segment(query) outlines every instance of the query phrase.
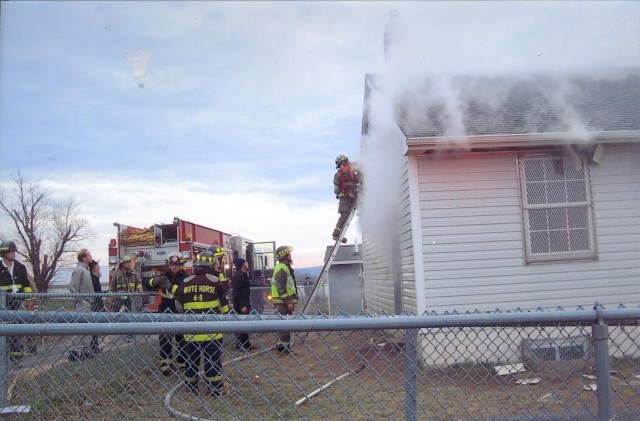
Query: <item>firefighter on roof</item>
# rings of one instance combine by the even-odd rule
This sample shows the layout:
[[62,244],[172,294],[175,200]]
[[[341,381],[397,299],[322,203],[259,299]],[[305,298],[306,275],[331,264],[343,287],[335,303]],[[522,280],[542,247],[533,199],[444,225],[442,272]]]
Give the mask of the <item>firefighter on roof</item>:
[[342,234],[342,229],[352,209],[356,203],[358,188],[360,181],[359,173],[355,169],[349,161],[348,157],[344,155],[339,155],[335,161],[337,171],[334,177],[334,193],[339,201],[338,212],[340,216],[332,234],[333,241],[337,241]]
[[[7,294],[6,308],[9,310],[18,310],[22,304],[19,299],[12,297],[12,293],[31,293],[32,289],[28,279],[28,275],[26,267],[15,259],[17,249],[16,244],[12,241],[2,241],[0,244],[0,289]],[[9,336],[7,340],[11,360],[20,360],[28,353],[20,342],[18,337]],[[32,309],[32,300],[28,299],[26,304],[28,309]]]
[[[205,334],[184,334],[186,363],[185,372],[187,391],[198,394],[199,373],[200,359],[204,358],[204,367],[205,383],[210,396],[220,396],[223,384],[222,373],[221,350],[223,335],[219,333],[209,333]],[[194,265],[194,275],[187,278],[178,286],[176,293],[176,309],[181,312],[198,314],[209,313],[221,314],[219,297],[216,291],[215,283],[219,281],[217,277],[208,272],[217,260],[211,251],[206,250],[199,254]]]
[[[272,300],[275,310],[282,315],[293,315],[297,301],[297,287],[293,270],[291,266],[293,262],[291,255],[293,248],[289,246],[281,246],[276,251],[275,257],[278,261],[274,268],[271,284],[271,288]],[[279,334],[276,348],[278,352],[285,354],[292,354],[291,341],[291,336],[290,332],[281,332]]]
[[[168,268],[163,274],[150,279],[147,284],[151,289],[160,291],[161,295],[160,301],[158,309],[158,313],[177,313],[175,298],[175,294],[180,284],[188,275],[183,268],[185,260],[179,252],[174,252],[168,255],[166,260]],[[173,345],[174,335],[165,335],[163,334],[159,336],[159,369],[162,374],[167,375],[171,374],[174,367],[180,369],[184,368],[185,364],[184,345],[184,335],[175,335],[176,351],[176,359],[174,365],[173,358]]]

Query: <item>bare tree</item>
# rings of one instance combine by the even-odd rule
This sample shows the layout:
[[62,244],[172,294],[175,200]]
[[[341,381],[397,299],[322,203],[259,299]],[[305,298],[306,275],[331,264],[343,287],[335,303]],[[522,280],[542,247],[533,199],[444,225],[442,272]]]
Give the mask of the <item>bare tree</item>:
[[26,266],[32,269],[34,281],[38,292],[46,292],[52,280],[59,271],[67,268],[76,260],[69,254],[79,248],[78,243],[93,238],[94,234],[90,228],[87,220],[79,215],[79,205],[72,197],[61,202],[54,200],[51,191],[45,188],[38,182],[26,182],[19,172],[17,177],[11,176],[15,184],[12,195],[6,195],[4,191],[0,192],[0,211],[12,222],[15,236],[20,244],[18,254],[24,258]]

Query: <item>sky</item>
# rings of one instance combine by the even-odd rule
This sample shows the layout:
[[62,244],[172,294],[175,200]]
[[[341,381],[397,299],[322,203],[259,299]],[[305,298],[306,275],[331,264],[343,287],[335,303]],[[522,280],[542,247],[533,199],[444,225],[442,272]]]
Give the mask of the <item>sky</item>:
[[[169,222],[175,217],[259,241],[272,241],[293,246],[294,267],[321,266],[326,246],[331,245],[331,233],[339,215],[332,185],[336,155],[345,154],[355,162],[363,158],[375,200],[369,200],[369,215],[387,195],[378,180],[385,177],[385,155],[396,150],[385,146],[385,136],[366,140],[361,137],[365,74],[379,74],[389,83],[406,81],[416,74],[513,74],[593,68],[640,67],[640,2],[556,2],[552,1],[450,2],[268,2],[2,1],[0,12],[0,188],[11,188],[11,176],[19,171],[27,181],[39,181],[59,198],[74,197],[96,236],[85,244],[96,258],[106,261],[108,239],[116,237],[114,222],[140,227]],[[400,60],[385,60],[382,37],[394,9],[401,21],[395,33],[406,47]],[[362,238],[357,220],[347,234],[350,242]],[[0,221],[0,232],[9,232],[5,221]]]

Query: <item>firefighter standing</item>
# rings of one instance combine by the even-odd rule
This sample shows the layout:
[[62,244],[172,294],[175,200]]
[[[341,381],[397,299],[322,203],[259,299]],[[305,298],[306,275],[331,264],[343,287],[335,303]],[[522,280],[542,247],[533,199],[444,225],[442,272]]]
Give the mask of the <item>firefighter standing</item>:
[[[213,258],[213,265],[206,269],[217,280],[213,282],[219,303],[219,312],[222,314],[227,314],[230,310],[227,293],[230,287],[229,282],[222,271],[224,262],[223,261],[226,252],[224,248],[216,244],[210,246],[207,250]],[[213,339],[213,341],[216,342],[218,349],[222,350],[222,335]],[[220,358],[218,358],[219,370],[220,374],[222,371],[222,367]],[[214,391],[212,394],[217,395]]]
[[[150,279],[148,285],[151,289],[160,290],[161,296],[158,313],[177,313],[175,298],[175,294],[180,284],[188,275],[183,268],[184,260],[179,252],[172,252],[167,258],[168,269],[161,275]],[[173,335],[166,335],[164,334],[159,336],[159,369],[162,374],[169,375],[173,370]],[[176,349],[176,358],[175,367],[181,369],[185,367],[184,344],[184,335],[175,335]]]
[[[209,394],[213,396],[220,396],[223,383],[222,375],[221,348],[223,336],[221,333],[209,333],[205,334],[184,334],[186,363],[185,372],[186,380],[185,384],[189,392],[196,394],[199,381],[199,368],[201,359],[204,359],[204,369],[205,381]],[[194,275],[187,278],[178,286],[175,297],[177,310],[181,312],[199,314],[210,313],[221,314],[219,297],[216,288],[215,283],[220,281],[217,277],[208,272],[217,260],[212,252],[206,250],[199,254],[194,265]]]
[[[125,292],[129,293],[136,292],[143,292],[142,284],[135,270],[131,269],[132,256],[125,256],[121,258],[119,266],[113,276],[110,287],[111,291],[121,293]],[[131,312],[132,308],[131,302],[131,298],[127,296],[121,296],[116,298],[116,311],[119,311],[123,304],[127,312]]]
[[[275,258],[279,261],[275,266],[271,283],[271,288],[272,300],[275,310],[282,315],[293,315],[297,301],[297,287],[293,270],[291,266],[293,262],[291,255],[293,248],[289,246],[281,246],[276,251]],[[278,352],[285,354],[292,354],[291,341],[291,336],[290,332],[283,332],[279,334],[276,348]]]
[[334,193],[339,201],[338,212],[340,216],[332,234],[333,241],[337,241],[340,237],[342,233],[342,229],[353,207],[356,203],[358,188],[360,180],[358,172],[354,170],[347,156],[343,155],[339,155],[335,161],[337,171],[334,177]]
[[229,283],[221,269],[222,269],[222,263],[221,261],[225,254],[225,249],[221,246],[215,244],[206,249],[214,255],[214,263],[209,272],[215,276],[218,280],[215,285],[220,303],[222,314],[227,314],[230,310],[227,294],[229,287]]
[[[18,310],[21,305],[20,299],[12,297],[12,293],[31,293],[32,289],[28,279],[28,275],[26,267],[15,259],[17,248],[13,241],[2,241],[0,244],[0,255],[2,259],[0,261],[0,289],[7,294],[6,301],[6,308],[9,310]],[[9,336],[7,340],[11,360],[20,360],[28,353],[20,342],[18,337]],[[27,309],[32,309],[32,300],[27,301]]]

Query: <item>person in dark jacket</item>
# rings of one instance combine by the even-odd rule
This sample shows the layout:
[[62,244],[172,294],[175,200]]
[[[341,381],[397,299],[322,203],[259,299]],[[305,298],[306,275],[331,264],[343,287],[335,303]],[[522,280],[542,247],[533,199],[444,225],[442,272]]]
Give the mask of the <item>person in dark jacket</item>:
[[[101,269],[98,261],[93,260],[88,264],[91,277],[94,293],[102,293],[102,288],[100,283]],[[97,296],[93,299],[91,311],[95,312],[99,312],[104,311],[104,303],[102,297]],[[91,350],[93,354],[97,354],[102,352],[99,345],[100,341],[99,336],[93,334],[91,341]]]
[[251,303],[251,307],[260,314],[263,314],[264,310],[265,299],[264,297],[267,286],[263,275],[260,270],[255,270],[253,274],[253,279],[251,279],[250,284],[251,288],[250,293]]
[[[239,314],[247,314],[251,311],[250,296],[250,282],[248,274],[249,271],[248,262],[244,259],[238,257],[234,259],[233,263],[236,269],[235,273],[232,278],[231,286],[233,291],[232,296],[233,309]],[[235,340],[236,348],[247,351],[253,348],[249,340],[249,334],[245,332],[235,334],[236,342]]]
[[[21,300],[12,296],[13,293],[32,293],[32,289],[28,279],[28,273],[26,267],[21,263],[15,259],[17,250],[16,244],[12,241],[7,240],[0,243],[0,289],[7,293],[6,302],[6,309],[11,310],[18,310],[22,305]],[[24,346],[21,342],[19,337],[12,336],[8,336],[7,341],[10,353],[10,358],[14,361],[22,359],[28,353]],[[32,300],[27,300],[26,305],[27,309],[31,309]]]
[[[181,254],[177,252],[173,252],[167,258],[168,269],[164,273],[149,280],[148,286],[152,289],[161,291],[161,298],[157,313],[178,313],[176,306],[175,294],[182,281],[189,276],[183,268],[185,261]],[[168,375],[175,371],[174,368],[181,369],[185,368],[185,349],[184,335],[165,335],[163,334],[159,336],[159,369],[162,374]],[[173,341],[175,337],[176,360],[174,365],[173,358]]]
[[[98,261],[92,260],[89,264],[89,269],[91,277],[94,293],[102,293],[102,287],[100,281],[101,273],[99,263]],[[97,297],[93,299],[92,307],[92,311],[97,312],[103,311],[104,307],[104,303],[102,297]]]

